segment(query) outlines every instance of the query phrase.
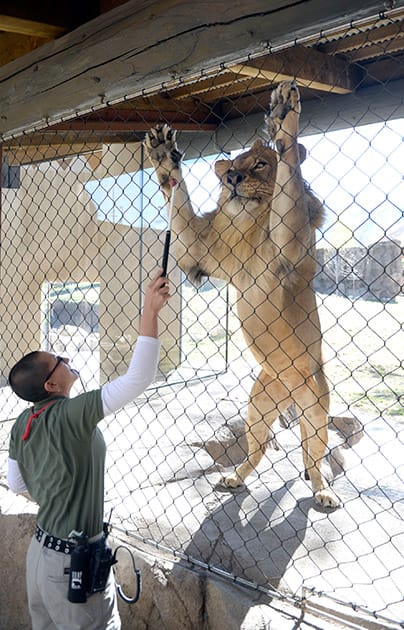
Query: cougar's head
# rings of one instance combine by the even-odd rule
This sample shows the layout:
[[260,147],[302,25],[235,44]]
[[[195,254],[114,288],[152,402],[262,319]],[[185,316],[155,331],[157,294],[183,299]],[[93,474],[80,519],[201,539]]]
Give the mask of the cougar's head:
[[249,151],[242,153],[233,160],[220,160],[215,163],[215,171],[221,182],[220,205],[230,206],[234,213],[238,213],[242,209],[252,210],[258,205],[271,200],[273,194],[277,160],[275,151],[263,144],[261,140],[257,140]]
[[[268,204],[272,200],[277,166],[277,154],[273,149],[265,145],[261,140],[256,140],[250,150],[239,155],[233,160],[218,160],[215,164],[215,171],[222,184],[220,193],[219,206],[226,209],[231,215],[236,215],[243,209],[253,212],[255,208]],[[306,159],[306,148],[302,145],[298,144],[300,163]]]

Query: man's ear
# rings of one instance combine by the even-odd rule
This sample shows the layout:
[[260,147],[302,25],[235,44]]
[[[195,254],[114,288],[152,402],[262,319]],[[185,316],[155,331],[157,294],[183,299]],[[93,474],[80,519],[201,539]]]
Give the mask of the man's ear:
[[55,393],[58,391],[59,391],[59,386],[51,380],[49,380],[45,382],[43,386],[46,392],[50,394]]

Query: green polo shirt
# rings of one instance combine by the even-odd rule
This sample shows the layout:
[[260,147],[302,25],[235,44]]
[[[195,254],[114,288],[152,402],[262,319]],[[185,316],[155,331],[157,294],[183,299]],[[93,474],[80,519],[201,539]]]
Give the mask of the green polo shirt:
[[55,396],[34,404],[33,410],[36,412],[52,401],[51,405],[32,421],[30,434],[27,440],[22,440],[32,408],[23,412],[17,419],[11,430],[9,456],[17,461],[23,479],[31,496],[39,505],[37,520],[39,526],[51,534],[66,539],[72,530],[82,531],[91,537],[102,531],[104,504],[104,471],[106,447],[101,431],[97,428],[97,424],[103,417],[101,390],[94,390],[71,399]]

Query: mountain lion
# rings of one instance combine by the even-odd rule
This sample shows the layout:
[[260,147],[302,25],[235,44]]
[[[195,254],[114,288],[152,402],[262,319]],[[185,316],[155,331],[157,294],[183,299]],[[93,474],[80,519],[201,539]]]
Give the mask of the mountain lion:
[[308,188],[301,175],[300,163],[304,157],[304,149],[297,141],[299,116],[301,110],[299,92],[294,82],[284,81],[272,92],[269,110],[265,122],[273,149],[257,139],[251,149],[232,160],[218,160],[214,169],[222,184],[217,210],[200,216],[194,213],[181,168],[181,154],[177,148],[174,131],[165,123],[151,129],[146,136],[145,145],[168,205],[173,186],[175,190],[171,229],[175,254],[179,266],[196,282],[206,275],[221,279],[235,286],[237,294],[237,312],[247,345],[261,367],[261,371],[252,388],[246,420],[248,451],[246,458],[234,471],[223,478],[223,484],[232,488],[239,486],[258,465],[265,452],[271,425],[277,417],[293,403],[299,412],[303,455],[306,479],[310,479],[316,502],[328,507],[336,507],[340,502],[322,473],[321,462],[327,448],[328,434],[329,388],[324,374],[321,346],[322,338],[313,281],[316,270],[315,247],[315,228],[321,225],[323,210],[321,203]]

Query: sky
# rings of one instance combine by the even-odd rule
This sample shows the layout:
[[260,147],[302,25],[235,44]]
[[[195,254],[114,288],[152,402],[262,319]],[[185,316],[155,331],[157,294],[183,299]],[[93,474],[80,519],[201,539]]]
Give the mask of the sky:
[[[308,156],[302,167],[303,175],[313,190],[324,202],[327,208],[327,218],[317,245],[340,247],[356,245],[368,246],[387,237],[395,237],[400,231],[404,240],[404,119],[305,137],[301,140],[308,151]],[[153,172],[149,169],[142,172],[124,174],[118,177],[88,182],[86,187],[97,207],[99,219],[139,226],[150,225],[157,229],[166,229],[166,218],[164,202]],[[213,170],[213,164],[218,155],[185,162],[187,184],[194,207],[206,212],[215,208],[219,190],[218,181]]]
[[385,238],[387,233],[404,229],[404,119],[380,123],[313,136],[304,137],[303,142],[310,153],[302,169],[305,178],[329,209],[324,231],[324,239],[339,247],[349,244],[352,239],[363,245],[367,246]]

